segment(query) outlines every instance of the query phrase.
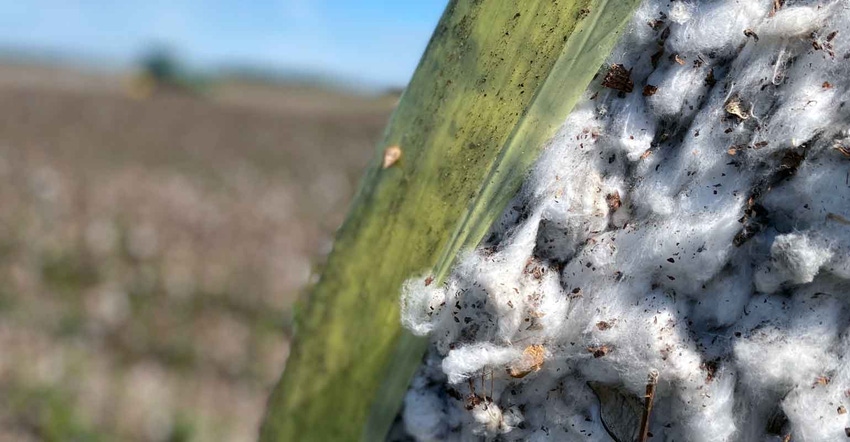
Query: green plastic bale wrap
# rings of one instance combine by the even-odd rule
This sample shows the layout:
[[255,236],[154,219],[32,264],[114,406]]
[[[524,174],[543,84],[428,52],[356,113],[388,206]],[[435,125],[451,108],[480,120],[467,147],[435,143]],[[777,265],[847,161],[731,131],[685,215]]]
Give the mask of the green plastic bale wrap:
[[449,3],[370,164],[319,281],[296,311],[295,337],[284,374],[272,394],[260,437],[261,441],[298,441],[383,440],[399,409],[406,390],[428,344],[402,329],[399,318],[399,291],[404,280],[419,275],[442,281],[459,251],[477,244],[516,192],[540,150],[564,120],[599,69],[637,5],[637,0],[525,0],[519,3],[493,0],[459,0]]

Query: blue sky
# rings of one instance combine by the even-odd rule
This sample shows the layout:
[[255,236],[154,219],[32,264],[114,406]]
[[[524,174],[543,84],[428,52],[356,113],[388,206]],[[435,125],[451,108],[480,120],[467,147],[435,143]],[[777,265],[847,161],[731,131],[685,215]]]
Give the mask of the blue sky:
[[446,0],[248,0],[241,1],[207,0],[147,0],[130,2],[117,0],[26,0],[4,2],[0,16],[0,48],[26,52],[56,53],[71,57],[80,56],[112,66],[128,66],[154,44],[165,45],[197,67],[204,68],[232,64],[329,74],[347,80],[377,86],[400,86],[408,81],[446,4]]

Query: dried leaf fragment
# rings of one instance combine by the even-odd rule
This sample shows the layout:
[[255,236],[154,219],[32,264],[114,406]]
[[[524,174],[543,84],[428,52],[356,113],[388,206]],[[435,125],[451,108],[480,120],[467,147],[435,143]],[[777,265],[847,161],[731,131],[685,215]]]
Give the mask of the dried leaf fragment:
[[539,265],[533,258],[529,258],[524,269],[524,273],[531,276],[535,279],[541,279],[545,274],[547,270],[545,266]]
[[810,36],[813,40],[811,44],[814,49],[819,51],[823,50],[827,52],[831,58],[834,58],[834,47],[832,41],[837,35],[839,31],[832,31],[825,39],[821,39],[817,32],[813,32]]
[[770,13],[769,12],[769,17],[773,17],[779,9],[781,9],[784,4],[785,0],[773,0],[773,7]]
[[582,292],[580,287],[577,287],[572,290],[568,296],[571,299],[581,298],[582,296]]
[[631,442],[637,440],[639,433],[639,428],[644,408],[639,397],[621,387],[603,384],[596,382],[587,382],[589,386],[596,396],[600,403],[600,418],[606,431],[612,439],[618,442]]
[[829,384],[831,380],[831,378],[827,376],[820,376],[815,379],[812,388],[814,388],[817,386],[825,386]]
[[622,64],[614,64],[609,67],[609,69],[602,83],[602,86],[606,87],[626,93],[631,93],[634,87],[634,83],[630,77],[631,73],[631,70],[627,70]]
[[[833,213],[829,213],[825,216],[827,220],[831,220],[845,225],[850,225],[850,220],[840,215]],[[847,391],[850,392],[850,390]]]
[[836,143],[833,147],[840,153],[845,156],[845,157],[850,158],[850,147],[844,145],[840,143]]
[[588,346],[586,350],[592,354],[594,358],[599,358],[604,356],[610,351],[610,347],[606,345],[602,345],[598,346]]
[[384,169],[391,167],[401,158],[402,152],[401,148],[397,145],[393,145],[386,148],[384,152],[382,167]]
[[709,68],[708,74],[706,76],[704,80],[704,84],[709,87],[713,87],[717,82],[717,81],[714,75],[714,68],[712,67],[713,68]]
[[783,156],[780,162],[779,170],[788,175],[794,175],[799,167],[802,163],[804,161],[805,157],[801,154],[792,150],[788,150]]
[[733,95],[726,103],[724,108],[726,112],[737,117],[742,120],[747,120],[750,116],[749,111],[745,111],[742,105],[740,98],[736,95]]
[[604,331],[610,329],[616,322],[616,320],[611,320],[609,321],[600,321],[596,323],[596,327],[601,331]]
[[525,348],[521,357],[507,368],[507,373],[514,378],[522,378],[531,373],[540,370],[545,359],[546,353],[545,346],[538,344],[533,344]]
[[712,360],[704,362],[700,365],[700,368],[706,371],[706,375],[705,382],[707,384],[711,383],[715,378],[717,373],[718,365],[718,360]]
[[606,195],[606,202],[611,212],[615,212],[617,210],[621,207],[621,199],[620,195],[618,191],[615,191]]
[[657,67],[659,62],[664,54],[664,50],[662,49],[655,53],[651,56],[651,63],[653,67],[653,68]]
[[657,93],[658,87],[656,86],[647,84],[643,89],[643,93],[641,94],[646,97],[654,95]]

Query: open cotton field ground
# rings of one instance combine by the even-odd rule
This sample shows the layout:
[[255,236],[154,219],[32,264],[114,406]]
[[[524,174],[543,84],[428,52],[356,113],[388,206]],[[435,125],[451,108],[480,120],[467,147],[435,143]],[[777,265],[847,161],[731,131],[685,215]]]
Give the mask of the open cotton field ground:
[[360,174],[395,103],[395,97],[366,97],[318,89],[229,82],[216,86],[204,98],[175,92],[157,94],[147,99],[132,99],[123,78],[42,68],[4,66],[0,68],[0,398],[0,440],[248,441],[254,438],[267,395],[286,361],[291,302],[310,278],[311,268],[329,248],[332,234],[341,221]]

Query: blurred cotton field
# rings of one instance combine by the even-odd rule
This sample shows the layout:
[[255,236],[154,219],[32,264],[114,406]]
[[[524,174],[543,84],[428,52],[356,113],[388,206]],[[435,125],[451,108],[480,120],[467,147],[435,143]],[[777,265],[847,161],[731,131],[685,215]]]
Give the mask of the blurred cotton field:
[[176,91],[157,92],[144,99],[133,98],[126,78],[26,67],[0,67],[0,339],[0,440],[169,440],[238,441],[254,439],[268,393],[287,359],[290,311],[294,299],[311,277],[311,269],[330,247],[331,235],[342,219],[359,176],[395,102],[394,96],[360,96],[313,88],[224,80],[202,96]]

